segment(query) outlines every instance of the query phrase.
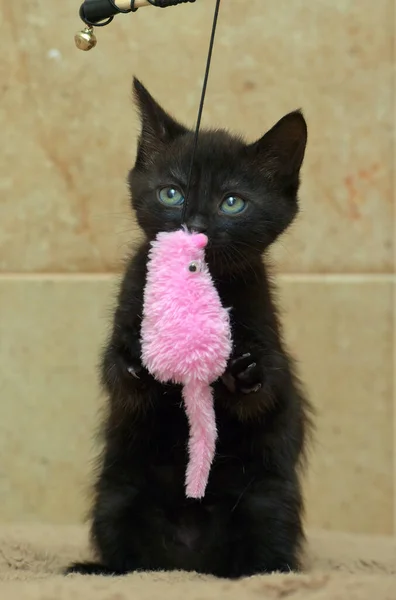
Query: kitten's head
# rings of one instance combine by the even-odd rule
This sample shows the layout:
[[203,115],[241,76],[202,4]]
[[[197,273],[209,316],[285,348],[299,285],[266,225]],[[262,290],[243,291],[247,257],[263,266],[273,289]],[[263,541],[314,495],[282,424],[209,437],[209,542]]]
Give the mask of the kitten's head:
[[[262,253],[292,222],[298,211],[297,197],[300,170],[306,148],[307,128],[303,115],[298,111],[288,114],[255,143],[247,144],[240,138],[221,130],[200,131],[185,219],[188,228],[207,233],[209,240],[208,253],[225,256],[228,262],[243,263]],[[159,231],[169,231],[180,227],[194,141],[194,132],[176,121],[160,107],[140,82],[134,79],[134,93],[142,121],[136,162],[129,179],[133,206],[136,212],[138,222],[149,240],[153,239]]]

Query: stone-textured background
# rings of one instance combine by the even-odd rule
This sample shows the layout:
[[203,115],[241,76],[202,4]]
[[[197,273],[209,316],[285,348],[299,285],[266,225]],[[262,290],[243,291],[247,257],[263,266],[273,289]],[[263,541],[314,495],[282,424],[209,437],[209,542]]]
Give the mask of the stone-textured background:
[[[75,50],[72,36],[79,27],[78,0],[1,2],[0,124],[2,135],[0,170],[0,380],[0,520],[80,521],[86,509],[90,459],[94,454],[93,434],[100,400],[94,369],[108,323],[122,258],[138,234],[128,207],[125,176],[134,159],[137,125],[130,92],[132,74],[136,74],[169,110],[192,125],[195,120],[213,10],[213,0],[197,0],[195,4],[164,10],[145,8],[134,15],[120,16],[109,27],[98,31],[99,47],[87,54]],[[309,125],[309,142],[303,174],[300,217],[292,231],[280,241],[274,253],[287,337],[319,413],[317,440],[307,487],[308,520],[311,525],[353,531],[393,533],[395,527],[393,398],[395,281],[393,171],[394,93],[394,2],[390,0],[276,0],[223,0],[204,120],[205,124],[229,127],[255,139],[290,109],[302,107]]]

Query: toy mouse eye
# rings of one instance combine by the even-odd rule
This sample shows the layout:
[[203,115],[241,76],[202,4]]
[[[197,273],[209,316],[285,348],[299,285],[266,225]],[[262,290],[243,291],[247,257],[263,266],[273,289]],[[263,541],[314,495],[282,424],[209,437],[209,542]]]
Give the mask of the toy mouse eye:
[[199,266],[198,263],[194,262],[191,262],[188,267],[189,271],[193,273],[197,272],[199,270]]

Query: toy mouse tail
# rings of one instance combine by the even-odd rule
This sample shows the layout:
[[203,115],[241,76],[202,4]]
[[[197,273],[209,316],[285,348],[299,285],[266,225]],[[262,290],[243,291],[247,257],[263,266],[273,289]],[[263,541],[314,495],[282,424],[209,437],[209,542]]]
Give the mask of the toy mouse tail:
[[190,428],[189,449],[189,462],[186,475],[186,497],[198,499],[204,497],[212,462],[214,457],[217,435],[216,422],[213,399],[213,389],[207,384],[193,380],[186,384],[183,389],[183,397]]

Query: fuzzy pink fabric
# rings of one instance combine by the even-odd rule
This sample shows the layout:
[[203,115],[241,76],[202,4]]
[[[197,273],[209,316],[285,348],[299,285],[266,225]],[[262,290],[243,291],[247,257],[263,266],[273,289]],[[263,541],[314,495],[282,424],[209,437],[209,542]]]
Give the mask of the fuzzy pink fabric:
[[221,376],[225,371],[232,347],[229,313],[222,305],[205,261],[205,250],[208,240],[204,234],[190,233],[184,230],[168,233],[159,233],[150,250],[144,300],[142,328],[142,362],[155,378],[162,382],[172,382],[183,385],[183,397],[190,428],[189,451],[189,461],[186,477],[186,496],[199,499],[204,496],[212,461],[214,457],[217,432],[211,384]]

